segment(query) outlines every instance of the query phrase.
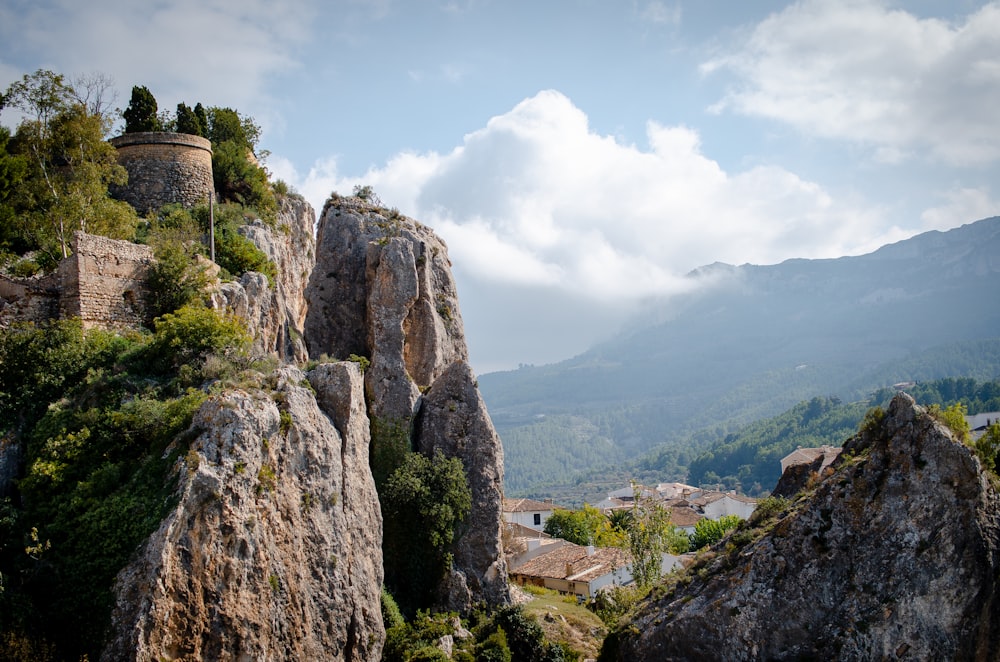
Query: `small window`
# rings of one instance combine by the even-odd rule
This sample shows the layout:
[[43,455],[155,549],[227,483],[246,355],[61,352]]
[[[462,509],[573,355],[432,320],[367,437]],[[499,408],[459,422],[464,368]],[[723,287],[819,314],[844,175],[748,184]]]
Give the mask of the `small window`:
[[536,526],[540,526],[541,524],[541,514],[539,513],[534,513],[533,516],[534,525]]

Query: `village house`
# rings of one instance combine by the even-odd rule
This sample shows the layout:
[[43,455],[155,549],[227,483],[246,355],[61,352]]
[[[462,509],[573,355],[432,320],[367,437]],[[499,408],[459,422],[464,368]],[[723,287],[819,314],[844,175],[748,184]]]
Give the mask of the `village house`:
[[555,507],[551,501],[542,502],[524,498],[526,499],[503,499],[503,521],[521,525],[537,531],[542,531],[548,518],[553,514]]
[[538,586],[586,598],[592,597],[602,588],[614,585],[623,585],[633,582],[629,566],[630,560],[626,551],[616,548],[596,548],[592,546],[584,547],[567,542],[553,550],[536,556],[509,570],[511,580],[523,586],[528,585]]
[[699,513],[685,503],[684,505],[680,504],[668,506],[670,511],[671,523],[686,534],[690,535],[694,534],[696,523],[706,517]]
[[692,509],[700,513],[707,519],[717,520],[727,516],[735,515],[743,519],[748,519],[756,507],[756,500],[752,498],[730,492],[726,493],[716,492],[704,492],[701,496],[687,500]]
[[971,435],[974,440],[982,436],[991,425],[1000,421],[1000,412],[994,411],[965,416],[966,421],[969,426]]

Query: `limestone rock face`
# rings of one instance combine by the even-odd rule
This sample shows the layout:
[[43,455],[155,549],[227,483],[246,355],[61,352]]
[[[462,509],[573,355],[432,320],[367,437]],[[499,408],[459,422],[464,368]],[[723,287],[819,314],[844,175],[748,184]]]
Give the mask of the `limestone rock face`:
[[300,362],[308,358],[302,332],[306,316],[305,288],[313,269],[315,253],[313,230],[315,219],[312,207],[302,200],[286,197],[281,199],[277,220],[274,229],[259,220],[240,227],[239,232],[248,238],[274,262],[278,270],[273,289],[262,274],[248,272],[237,282],[223,283],[213,297],[213,305],[233,313],[245,321],[254,338],[252,351],[260,355],[275,353],[283,360]]
[[507,570],[501,543],[503,464],[502,446],[479,392],[470,366],[464,362],[455,362],[435,381],[422,402],[416,430],[418,449],[429,457],[439,450],[446,456],[460,458],[465,467],[473,504],[468,521],[459,533],[453,548],[453,571],[442,588],[441,603],[446,609],[467,612],[477,600],[485,600],[491,604],[504,604],[508,602]]
[[881,424],[871,426],[848,442],[830,474],[778,519],[764,535],[741,541],[734,535],[727,539],[737,549],[725,551],[726,540],[715,549],[718,555],[686,584],[651,599],[630,623],[606,642],[602,659],[635,660],[878,659],[1000,659],[1000,496],[971,451],[904,394],[895,398]]
[[[428,386],[452,361],[469,359],[446,244],[428,228],[411,219],[374,206],[356,198],[333,197],[327,204],[321,216],[317,234],[316,266],[306,291],[309,308],[305,324],[309,355],[316,358],[325,353],[333,357],[346,358],[350,353],[373,358],[380,337],[373,331],[386,323],[376,317],[387,310],[395,317],[401,316],[405,335],[404,360],[407,373],[418,386]],[[385,297],[398,297],[372,280],[379,278],[379,265],[383,257],[396,268],[404,263],[415,272],[416,299],[389,303]],[[412,294],[412,276],[407,272],[405,287]],[[392,277],[404,279],[403,272]]]
[[[368,357],[371,363],[365,374],[367,405],[372,424],[382,430],[404,431],[414,450],[430,455],[439,448],[447,457],[461,457],[473,496],[472,514],[461,528],[452,549],[455,570],[440,589],[442,606],[464,612],[481,600],[493,605],[508,603],[507,572],[500,545],[503,468],[502,447],[480,397],[470,367],[456,292],[445,245],[431,230],[413,220],[357,199],[333,197],[326,205],[318,227],[317,263],[307,289],[308,311],[305,328],[310,357],[325,355],[344,358],[353,354]],[[376,434],[375,444],[389,443]]]
[[355,364],[330,364],[311,374],[312,389],[298,369],[285,365],[270,380],[274,390],[231,390],[213,397],[197,413],[192,429],[201,431],[182,461],[179,504],[117,578],[112,640],[101,658],[107,660],[207,659],[216,660],[379,660],[384,636],[380,610],[381,566],[381,517],[368,463],[368,426],[360,371]]

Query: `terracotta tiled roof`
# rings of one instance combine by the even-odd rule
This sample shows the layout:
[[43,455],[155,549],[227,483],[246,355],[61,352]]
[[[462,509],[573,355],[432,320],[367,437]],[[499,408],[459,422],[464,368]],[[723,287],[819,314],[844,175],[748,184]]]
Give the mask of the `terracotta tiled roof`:
[[689,507],[683,506],[670,508],[671,522],[674,526],[683,527],[693,526],[699,521],[705,517]]
[[503,512],[528,512],[551,511],[555,510],[556,506],[551,503],[542,502],[525,498],[520,499],[503,499]]
[[572,544],[566,544],[559,548],[531,559],[516,568],[510,570],[511,575],[556,579],[568,579],[572,577],[572,581],[588,581],[607,574],[618,568],[628,565],[629,559],[626,551],[615,548],[594,548],[593,554],[588,554],[588,548]]
[[551,538],[552,536],[541,531],[520,524],[509,522],[504,522],[504,526],[509,533],[514,537],[529,538]]

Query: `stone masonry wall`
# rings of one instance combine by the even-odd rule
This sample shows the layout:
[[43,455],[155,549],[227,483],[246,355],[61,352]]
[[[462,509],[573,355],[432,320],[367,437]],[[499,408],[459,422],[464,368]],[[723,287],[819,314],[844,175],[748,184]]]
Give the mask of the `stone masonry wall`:
[[52,273],[40,278],[11,278],[0,274],[0,328],[4,328],[15,322],[42,322],[59,316],[60,282],[58,273]]
[[187,134],[163,132],[139,132],[125,134],[112,139],[111,144],[117,149],[118,161],[128,172],[128,183],[123,187],[115,187],[112,192],[114,196],[126,201],[142,214],[168,203],[176,202],[188,207],[206,201],[213,190],[212,154],[210,141],[203,137]]
[[147,294],[144,282],[154,258],[150,247],[105,237],[76,232],[73,238],[73,254],[61,263],[59,269],[61,288],[59,311],[61,317],[80,317],[85,328],[98,326],[106,328],[122,328],[138,326],[146,321],[146,304]]

